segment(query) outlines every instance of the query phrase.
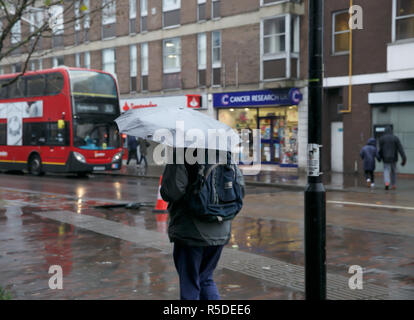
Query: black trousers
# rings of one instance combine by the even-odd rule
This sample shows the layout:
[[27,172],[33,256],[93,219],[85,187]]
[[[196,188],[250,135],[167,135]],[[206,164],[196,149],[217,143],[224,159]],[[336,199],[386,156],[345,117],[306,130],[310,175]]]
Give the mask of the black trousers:
[[370,170],[365,170],[365,177],[366,179],[370,179],[373,184],[374,182],[374,171]]

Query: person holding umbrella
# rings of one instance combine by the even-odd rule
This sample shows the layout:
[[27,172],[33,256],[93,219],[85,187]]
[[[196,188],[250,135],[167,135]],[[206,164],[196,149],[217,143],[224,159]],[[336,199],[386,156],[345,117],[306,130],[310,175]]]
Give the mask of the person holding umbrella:
[[[160,192],[163,199],[168,202],[169,220],[168,233],[170,241],[174,243],[173,256],[176,269],[179,276],[180,290],[180,299],[185,300],[217,300],[221,298],[213,278],[213,273],[219,261],[224,245],[228,243],[231,235],[231,226],[232,220],[242,207],[242,200],[244,196],[244,181],[243,176],[237,165],[231,161],[231,155],[232,147],[231,143],[220,144],[211,149],[213,145],[205,141],[179,141],[183,134],[197,131],[200,136],[208,137],[212,129],[224,130],[232,143],[237,144],[241,141],[239,136],[228,126],[195,110],[184,108],[135,109],[125,113],[115,120],[119,127],[120,131],[168,145],[173,148],[173,161],[167,164],[163,174]],[[168,138],[161,141],[156,130],[166,130],[171,133]],[[224,155],[224,163],[217,162],[217,155]],[[184,126],[178,129],[177,122]],[[204,147],[209,145],[209,150]],[[190,158],[197,161],[189,161]]]

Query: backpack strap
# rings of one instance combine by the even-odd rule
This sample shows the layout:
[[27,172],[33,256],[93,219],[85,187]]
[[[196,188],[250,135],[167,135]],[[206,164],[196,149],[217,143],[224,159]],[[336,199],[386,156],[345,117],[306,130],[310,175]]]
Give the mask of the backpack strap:
[[205,173],[204,177],[204,181],[206,181],[213,170],[219,166],[221,164],[215,164],[210,167],[208,169]]

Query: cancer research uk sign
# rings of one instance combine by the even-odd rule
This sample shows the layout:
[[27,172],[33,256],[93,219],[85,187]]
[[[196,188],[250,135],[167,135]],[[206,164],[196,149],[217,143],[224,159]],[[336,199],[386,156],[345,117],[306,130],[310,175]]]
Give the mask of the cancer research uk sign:
[[298,88],[291,88],[287,89],[275,89],[255,91],[239,92],[233,92],[214,94],[213,99],[214,108],[220,108],[258,106],[292,105],[298,105],[302,100],[303,96]]

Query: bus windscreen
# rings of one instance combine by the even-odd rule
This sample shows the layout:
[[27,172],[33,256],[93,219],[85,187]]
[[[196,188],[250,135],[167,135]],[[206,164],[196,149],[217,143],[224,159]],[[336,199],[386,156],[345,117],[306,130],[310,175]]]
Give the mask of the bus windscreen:
[[112,98],[117,98],[117,92],[115,80],[109,75],[104,73],[100,73],[91,71],[71,70],[70,69],[69,73],[71,84],[71,91],[73,95],[78,96],[90,96]]

